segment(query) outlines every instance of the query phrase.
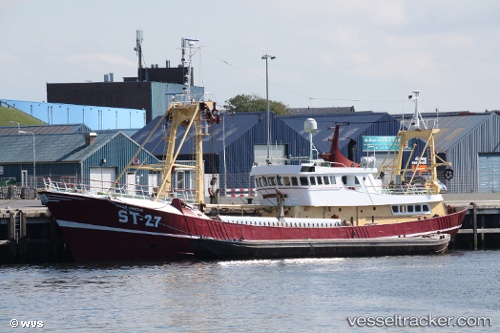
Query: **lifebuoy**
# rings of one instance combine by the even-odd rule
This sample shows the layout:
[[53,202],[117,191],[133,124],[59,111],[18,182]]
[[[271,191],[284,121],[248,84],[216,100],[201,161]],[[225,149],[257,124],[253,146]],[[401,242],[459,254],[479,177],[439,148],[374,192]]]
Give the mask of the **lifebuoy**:
[[454,171],[452,169],[448,168],[447,170],[446,168],[443,175],[446,180],[450,180],[452,179],[454,175]]

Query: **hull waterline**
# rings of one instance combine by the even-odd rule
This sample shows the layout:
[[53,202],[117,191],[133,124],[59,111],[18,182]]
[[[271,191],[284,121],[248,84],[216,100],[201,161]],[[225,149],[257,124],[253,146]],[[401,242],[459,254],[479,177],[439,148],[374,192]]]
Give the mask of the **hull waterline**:
[[216,259],[231,260],[256,259],[302,258],[351,257],[385,256],[392,255],[427,255],[444,253],[447,248],[451,238],[449,234],[402,238],[373,238],[309,240],[279,241],[243,241],[217,240],[201,238],[191,240],[191,245],[197,258],[204,259]]
[[464,209],[446,216],[414,221],[388,224],[356,226],[316,227],[272,226],[252,225],[223,222],[197,214],[194,210],[175,198],[171,204],[159,203],[155,206],[145,205],[140,202],[133,203],[102,197],[92,197],[69,193],[43,191],[42,197],[55,218],[63,233],[76,261],[161,260],[171,260],[194,257],[193,241],[202,238],[224,241],[278,241],[303,240],[362,239],[386,237],[414,237],[439,233],[449,233],[452,237],[458,232],[465,213]]

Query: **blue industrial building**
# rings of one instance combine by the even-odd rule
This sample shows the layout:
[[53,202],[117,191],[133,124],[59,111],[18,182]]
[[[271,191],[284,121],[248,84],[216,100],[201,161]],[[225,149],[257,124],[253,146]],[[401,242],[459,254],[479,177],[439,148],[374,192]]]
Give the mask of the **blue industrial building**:
[[[185,86],[177,83],[156,82],[150,81],[127,81],[125,82],[100,82],[78,83],[47,83],[47,100],[52,103],[63,103],[77,105],[91,105],[93,110],[97,109],[104,110],[108,109],[129,110],[139,110],[144,117],[140,122],[132,122],[134,128],[142,128],[144,124],[149,122],[156,117],[163,114],[170,104],[173,98],[184,93]],[[204,94],[204,87],[190,86],[190,93],[195,100],[200,100]],[[109,128],[103,127],[97,127],[89,126],[95,129],[114,129],[131,128],[129,127],[115,127],[114,122],[113,113],[109,119]],[[120,119],[123,115],[124,121],[128,121],[129,116],[126,112],[120,113]],[[53,111],[58,112],[58,108]]]
[[[93,129],[84,124],[72,124],[22,127],[12,126],[0,128],[0,148],[3,153],[0,159],[0,181],[12,179],[19,184],[25,175],[27,183],[33,182],[33,138],[36,149],[36,164],[37,186],[41,185],[41,177],[80,179],[88,183],[92,179],[114,180],[155,126],[160,117],[158,116],[140,130],[110,131],[98,131],[93,145],[85,145],[85,138]],[[478,192],[500,192],[500,116],[494,112],[476,113],[464,112],[423,114],[424,119],[442,130],[436,137],[437,153],[445,160],[451,162],[454,175],[453,179],[441,179],[451,193]],[[362,156],[375,155],[379,166],[387,152],[363,150],[363,136],[395,136],[404,116],[370,112],[355,112],[348,107],[346,113],[339,112],[314,114],[314,109],[303,114],[279,115],[270,114],[270,155],[271,159],[294,157],[308,158],[310,149],[309,134],[304,131],[304,123],[307,118],[315,118],[318,130],[311,136],[315,149],[314,158],[329,151],[335,125],[340,123],[339,148],[343,154],[359,162]],[[221,123],[204,127],[205,187],[215,176],[221,195],[229,195],[232,189],[248,189],[254,187],[249,172],[254,163],[265,163],[267,150],[267,112],[223,113]],[[167,127],[164,122],[145,145],[138,160],[158,163],[163,157],[166,142],[163,138]],[[178,168],[173,180],[174,188],[189,188],[194,177],[188,169],[183,170]],[[159,175],[146,174],[142,171],[128,178],[129,183],[140,185],[157,185]],[[194,149],[192,138],[188,137],[179,157],[186,164],[192,164]],[[417,143],[417,155],[423,145]],[[19,129],[27,133],[17,136]],[[184,135],[182,127],[177,134]]]
[[449,180],[443,180],[446,184],[449,191],[455,193],[500,193],[500,116],[495,112],[474,113],[468,112],[449,112],[445,113],[423,113],[423,119],[436,124],[440,131],[435,138],[437,154],[445,160],[452,163],[451,169],[454,170],[454,177]]
[[[205,163],[206,185],[213,176],[218,177],[218,185],[224,195],[224,190],[253,188],[253,180],[248,176],[253,163],[265,163],[267,150],[267,114],[263,112],[224,113],[221,124],[216,124],[206,127],[203,145]],[[355,149],[353,159],[358,161],[363,154],[361,147],[362,135],[396,135],[400,124],[387,113],[359,112],[361,113],[277,116],[271,113],[270,121],[271,135],[271,157],[281,159],[290,157],[301,157],[305,159],[309,156],[310,145],[308,134],[303,130],[305,119],[312,117],[318,122],[318,130],[313,136],[313,143],[319,154],[329,151],[333,132],[329,129],[337,123],[343,123],[340,133],[339,146],[343,154],[348,155],[348,145],[351,140],[359,142]],[[165,133],[166,124],[158,128],[144,147],[158,158],[162,160],[165,149],[163,137]],[[136,141],[142,144],[153,129],[159,119],[158,117],[131,137]],[[188,137],[186,142],[180,152],[179,159],[192,162],[194,149],[192,137]],[[177,134],[179,138],[185,133],[182,127]]]
[[[129,136],[120,131],[80,132],[49,134],[36,134],[36,126],[32,127],[28,126],[20,128],[23,134],[0,135],[0,150],[2,154],[0,161],[0,178],[4,183],[8,181],[28,187],[43,188],[43,178],[50,178],[55,181],[61,181],[72,183],[101,186],[101,180],[112,183],[129,162],[140,147]],[[141,185],[156,184],[158,176],[142,169],[126,177],[130,188]],[[138,163],[144,163],[148,164],[159,163],[158,159],[145,150],[141,150],[136,157]]]
[[142,128],[146,123],[146,114],[145,110],[96,106],[67,104],[38,102],[13,100],[1,99],[0,105],[18,109],[50,125],[67,124],[84,124],[93,130],[109,130],[138,129]]

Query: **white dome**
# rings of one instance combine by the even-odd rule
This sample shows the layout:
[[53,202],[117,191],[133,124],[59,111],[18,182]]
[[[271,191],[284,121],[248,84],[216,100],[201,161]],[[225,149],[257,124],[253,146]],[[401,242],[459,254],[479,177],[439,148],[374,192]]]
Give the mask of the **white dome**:
[[305,132],[309,133],[313,133],[317,131],[317,122],[312,118],[308,118],[304,123],[304,128]]

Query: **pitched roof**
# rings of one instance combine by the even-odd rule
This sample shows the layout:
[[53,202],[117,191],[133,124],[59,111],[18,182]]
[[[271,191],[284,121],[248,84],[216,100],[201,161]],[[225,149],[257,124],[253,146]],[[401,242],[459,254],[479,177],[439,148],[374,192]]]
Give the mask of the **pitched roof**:
[[33,160],[33,137],[35,140],[35,156],[36,162],[77,162],[83,160],[99,149],[115,136],[120,135],[124,135],[119,132],[97,134],[96,140],[90,145],[85,145],[85,134],[81,133],[52,134],[40,135],[12,135],[0,136],[0,151],[2,151],[2,163],[31,163]]
[[18,135],[18,130],[25,131],[35,133],[35,135],[44,134],[67,133],[84,133],[91,132],[90,128],[83,124],[69,124],[65,125],[45,125],[23,126],[24,125],[18,126],[0,126],[0,136],[5,135]]
[[[467,135],[478,128],[482,123],[487,121],[494,113],[473,113],[466,111],[462,111],[460,112],[444,112],[422,113],[422,117],[427,121],[431,121],[436,127],[440,129],[439,133],[435,135],[435,145],[437,151],[447,151],[454,146]],[[412,115],[405,115],[405,119],[410,119]],[[403,115],[398,115],[397,118],[401,119]]]
[[[261,121],[265,121],[266,117],[265,112],[241,112],[237,113],[225,113],[221,114],[222,118],[221,124],[215,124],[206,128],[207,132],[211,134],[203,137],[203,151],[206,153],[222,151],[222,144],[214,144],[214,142],[222,142],[224,138],[226,146],[230,144],[248,130]],[[165,119],[160,127],[159,126],[148,142],[148,143],[143,147],[155,156],[160,156],[164,155],[165,143],[163,139],[165,135]],[[141,145],[154,128],[162,116],[157,117],[132,136],[132,139]],[[181,150],[180,154],[191,154],[193,151],[192,137],[188,136]],[[185,128],[180,125],[177,135],[178,139],[182,137],[185,132]]]
[[292,114],[313,114],[317,115],[322,114],[338,114],[351,113],[355,112],[354,106],[349,106],[351,107],[319,107],[313,108],[315,107],[299,108],[291,108],[289,109]]
[[[318,129],[313,135],[313,142],[316,148],[321,152],[328,152],[330,148],[333,135],[333,129],[338,122],[344,125],[340,127],[339,136],[339,149],[345,149],[351,139],[357,141],[357,145],[361,148],[361,137],[364,135],[396,135],[397,131],[397,122],[391,116],[386,113],[362,112],[346,114],[330,114],[314,115],[312,118],[316,120]],[[308,134],[304,130],[304,121],[311,115],[294,115],[290,116],[282,116],[280,117],[285,123],[303,136],[308,138]]]

